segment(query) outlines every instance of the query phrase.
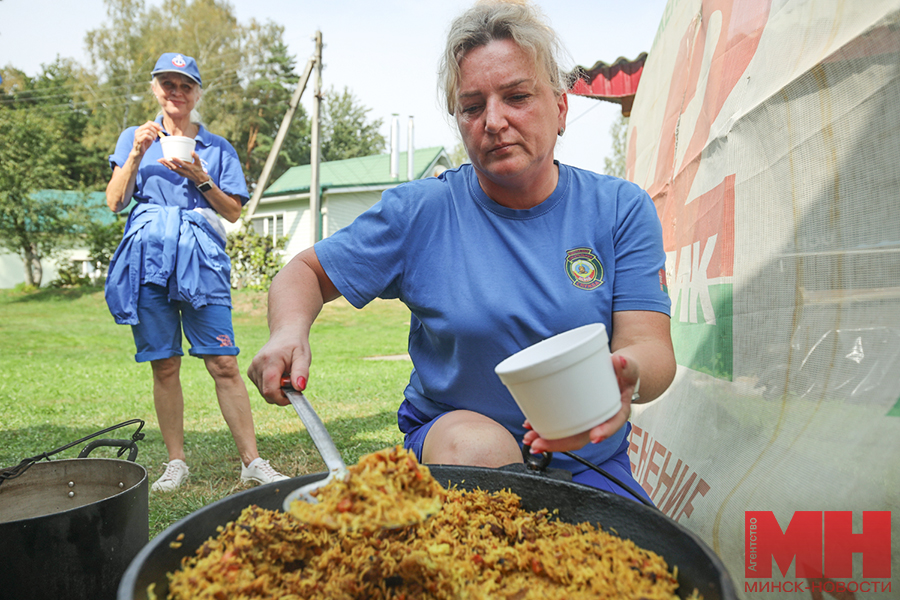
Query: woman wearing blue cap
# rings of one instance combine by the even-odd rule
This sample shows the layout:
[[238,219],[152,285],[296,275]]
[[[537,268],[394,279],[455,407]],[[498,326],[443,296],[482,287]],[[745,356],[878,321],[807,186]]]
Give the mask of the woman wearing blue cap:
[[[191,346],[190,355],[202,357],[215,383],[219,405],[242,459],[241,480],[247,482],[267,483],[287,479],[259,457],[248,393],[239,370],[231,318],[230,261],[225,251],[225,230],[219,216],[235,223],[249,197],[237,152],[224,138],[210,133],[191,114],[200,98],[202,81],[195,59],[175,52],[161,55],[152,72],[151,90],[162,109],[156,120],[124,130],[110,159],[113,174],[106,190],[108,206],[116,213],[135,200],[137,204],[128,217],[125,234],[113,258],[106,283],[106,301],[117,323],[131,325],[137,350],[136,362],[151,362],[155,408],[169,459],[164,475],[152,485],[152,491],[171,491],[182,484],[190,471],[185,461],[183,420],[184,404],[179,375],[182,351],[182,328]],[[164,158],[159,138],[165,135],[190,137],[196,140],[191,162]]]

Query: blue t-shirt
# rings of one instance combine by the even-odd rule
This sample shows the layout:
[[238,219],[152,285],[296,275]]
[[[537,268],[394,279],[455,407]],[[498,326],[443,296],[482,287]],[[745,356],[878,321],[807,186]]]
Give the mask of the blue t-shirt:
[[[157,161],[164,157],[158,137],[150,146],[142,158],[136,178],[133,197],[136,201],[178,207],[187,210],[199,208],[212,208],[204,197],[190,180],[172,171]],[[244,205],[249,198],[246,182],[238,155],[229,142],[220,136],[211,133],[200,125],[195,149],[204,169],[218,188],[227,194],[240,197]],[[109,158],[110,167],[123,166],[133,148],[136,126],[124,130],[118,139],[115,151]]]
[[[521,441],[524,417],[493,369],[502,360],[524,348],[556,334],[586,324],[603,322],[612,337],[612,312],[637,310],[670,313],[670,299],[660,284],[660,270],[665,267],[661,225],[654,206],[646,192],[627,181],[559,164],[558,188],[544,202],[528,210],[509,209],[491,200],[481,189],[471,164],[430,179],[411,182],[384,192],[380,201],[348,226],[316,244],[315,249],[323,268],[341,293],[358,309],[376,297],[401,299],[412,312],[408,349],[414,366],[404,397],[420,412],[431,418],[451,409],[467,409],[482,413],[501,423]],[[590,444],[577,453],[598,465],[614,453],[625,433],[624,429],[602,444]],[[577,463],[564,465],[575,473],[584,470]]]

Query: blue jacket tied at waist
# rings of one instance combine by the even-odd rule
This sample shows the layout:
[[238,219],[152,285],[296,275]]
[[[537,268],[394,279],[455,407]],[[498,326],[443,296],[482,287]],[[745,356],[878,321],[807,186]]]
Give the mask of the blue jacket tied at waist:
[[194,309],[210,304],[231,306],[230,289],[230,260],[225,251],[224,241],[202,214],[176,207],[142,203],[132,210],[125,234],[111,261],[105,287],[105,295],[108,306],[117,323],[133,325],[138,323],[137,308],[140,284],[150,283],[168,287],[170,301],[190,302]]

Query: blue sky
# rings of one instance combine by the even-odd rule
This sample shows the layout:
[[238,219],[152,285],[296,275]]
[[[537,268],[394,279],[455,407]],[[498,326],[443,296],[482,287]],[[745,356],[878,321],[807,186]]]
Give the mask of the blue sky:
[[[401,150],[406,150],[408,116],[415,117],[415,146],[420,147],[442,145],[451,150],[457,142],[456,132],[438,105],[435,72],[447,28],[453,17],[472,4],[471,0],[383,0],[375,3],[370,0],[231,0],[239,20],[275,21],[285,27],[285,40],[297,59],[298,71],[302,71],[314,48],[312,37],[318,29],[323,34],[323,86],[341,89],[347,85],[362,103],[371,109],[369,117],[384,119],[383,135],[389,136],[391,114],[401,115]],[[598,61],[612,62],[620,56],[632,58],[650,49],[667,0],[538,0],[539,5],[561,37],[575,65],[589,67]],[[84,48],[85,33],[103,24],[106,16],[103,0],[0,0],[0,65],[12,65],[32,75],[58,55],[87,64]],[[557,157],[563,162],[594,170],[602,170],[603,159],[610,151],[609,128],[618,113],[618,105],[571,96],[567,132],[557,149]],[[310,93],[308,89],[302,101],[308,107]],[[158,0],[147,0],[150,5],[160,4]]]

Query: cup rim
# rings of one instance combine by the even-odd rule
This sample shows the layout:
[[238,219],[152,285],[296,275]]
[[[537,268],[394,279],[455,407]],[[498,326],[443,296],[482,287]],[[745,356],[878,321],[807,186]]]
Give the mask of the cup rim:
[[495,368],[495,372],[505,384],[512,383],[520,383],[547,376],[574,365],[608,345],[608,337],[604,323],[593,323],[562,332],[527,347],[501,361]]

